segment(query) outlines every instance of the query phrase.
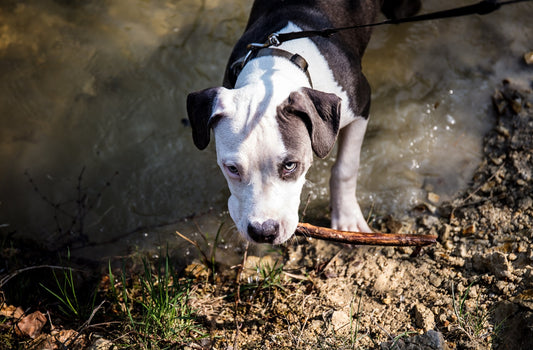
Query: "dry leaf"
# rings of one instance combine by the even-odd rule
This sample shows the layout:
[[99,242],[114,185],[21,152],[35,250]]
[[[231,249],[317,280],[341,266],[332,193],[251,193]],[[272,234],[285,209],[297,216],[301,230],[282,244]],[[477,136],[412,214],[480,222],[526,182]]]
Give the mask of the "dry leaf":
[[5,317],[18,319],[22,317],[24,313],[23,309],[20,307],[16,307],[12,305],[6,306],[8,305],[4,305],[0,310],[0,316],[4,316]]
[[36,311],[24,317],[17,323],[16,332],[20,335],[27,335],[33,339],[39,335],[42,329],[46,322],[46,318],[44,314],[39,311]]

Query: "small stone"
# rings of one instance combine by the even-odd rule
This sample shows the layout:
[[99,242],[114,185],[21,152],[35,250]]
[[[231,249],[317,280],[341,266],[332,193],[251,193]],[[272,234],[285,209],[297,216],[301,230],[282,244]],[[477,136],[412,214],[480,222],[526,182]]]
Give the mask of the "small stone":
[[336,310],[338,311],[334,311],[331,317],[331,323],[335,332],[340,333],[345,333],[349,332],[349,326],[350,320],[349,316],[345,312],[341,310]]
[[448,224],[444,224],[439,233],[439,237],[441,242],[445,242],[445,241],[449,240],[451,233],[451,226]]
[[411,337],[398,339],[393,341],[381,343],[380,346],[381,350],[404,349],[436,350],[442,350],[449,349],[443,337],[442,333],[433,330],[429,330],[428,332],[423,334]]
[[496,158],[494,157],[490,157],[490,160],[496,165],[501,165],[503,162],[503,157]]
[[429,281],[433,286],[438,288],[441,284],[442,284],[443,280],[442,278],[435,274],[431,274],[429,277]]
[[113,349],[114,345],[112,341],[102,338],[98,338],[87,348],[90,350],[108,350]]
[[403,247],[399,247],[399,251],[403,254],[406,254],[411,255],[413,252],[413,248],[411,247],[405,246],[401,246]]
[[428,308],[422,304],[418,303],[414,307],[415,323],[417,327],[424,329],[426,332],[431,329],[435,328],[435,318],[433,312]]
[[496,251],[488,256],[489,270],[498,278],[511,278],[511,271],[512,267],[508,261],[507,257],[502,253]]
[[438,204],[440,200],[440,196],[437,194],[433,192],[428,192],[427,197],[427,199],[431,202],[435,204]]
[[472,265],[475,270],[482,271],[490,271],[495,277],[499,279],[504,278],[512,278],[512,267],[507,258],[505,254],[499,251],[494,252],[483,255],[477,253],[473,255],[472,261]]
[[525,271],[523,274],[523,282],[525,287],[528,288],[533,288],[533,267],[529,266],[528,265],[525,269]]
[[468,255],[468,253],[467,248],[465,244],[462,243],[458,245],[457,248],[456,254],[463,258],[467,257]]
[[382,254],[388,258],[390,258],[394,255],[395,251],[395,248],[393,247],[386,247],[382,249]]
[[452,250],[454,247],[454,245],[452,241],[448,240],[449,241],[446,241],[443,245],[446,250]]
[[498,125],[495,129],[498,133],[506,138],[508,138],[510,137],[510,133],[509,129],[508,129],[502,125]]
[[465,235],[470,235],[475,233],[476,231],[476,227],[475,223],[472,223],[472,224],[465,227],[462,232],[464,236]]
[[210,273],[206,266],[205,265],[198,262],[193,262],[185,268],[185,274],[189,276],[199,280],[200,279],[206,279],[209,277]]
[[522,98],[518,96],[517,96],[511,100],[511,107],[513,111],[517,114],[519,114],[522,110]]
[[524,59],[525,63],[529,65],[533,64],[533,50],[532,52],[528,52],[524,54]]
[[430,215],[424,215],[422,218],[422,225],[428,228],[435,226],[439,224],[439,220],[437,217]]

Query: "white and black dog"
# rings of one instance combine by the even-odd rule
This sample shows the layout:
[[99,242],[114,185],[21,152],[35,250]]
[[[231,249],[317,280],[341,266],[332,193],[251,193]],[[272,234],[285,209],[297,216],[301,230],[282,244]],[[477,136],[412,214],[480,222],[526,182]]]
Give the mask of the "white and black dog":
[[420,7],[419,1],[403,0],[377,1],[365,0],[257,0],[253,5],[245,32],[236,45],[228,62],[222,87],[211,88],[189,94],[187,101],[188,116],[192,127],[194,144],[200,149],[206,148],[210,140],[210,130],[214,131],[218,163],[228,183],[231,194],[228,203],[230,214],[241,234],[248,239],[260,243],[281,244],[292,236],[298,223],[298,211],[305,175],[313,161],[313,153],[320,158],[328,156],[338,136],[339,142],[337,158],[331,172],[331,227],[342,230],[370,232],[356,198],[356,186],[361,146],[367,125],[370,103],[370,87],[361,70],[361,59],[370,37],[370,29],[360,29],[341,32],[330,37],[303,38],[284,42],[278,47],[255,50],[249,55],[248,43],[264,43],[270,34],[348,26],[373,22],[380,8],[387,17],[404,17],[415,13]]

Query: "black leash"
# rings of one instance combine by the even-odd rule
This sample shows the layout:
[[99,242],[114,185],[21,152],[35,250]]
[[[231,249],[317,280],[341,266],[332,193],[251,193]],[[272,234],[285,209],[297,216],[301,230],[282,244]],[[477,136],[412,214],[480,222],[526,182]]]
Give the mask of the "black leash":
[[[281,33],[273,33],[269,35],[265,43],[252,43],[247,45],[248,53],[234,62],[230,68],[230,81],[234,85],[238,75],[249,61],[257,57],[264,55],[270,55],[284,57],[288,59],[299,67],[306,75],[312,87],[312,82],[308,70],[308,65],[304,58],[297,54],[293,54],[283,50],[274,48],[270,49],[273,46],[278,47],[284,42],[302,38],[317,37],[328,37],[341,31],[392,24],[397,24],[458,17],[476,14],[483,15],[490,13],[506,5],[533,0],[511,0],[500,2],[496,0],[483,0],[478,3],[462,7],[425,14],[405,18],[395,19],[390,19],[375,23],[355,25],[346,27],[328,28],[321,30],[311,30],[295,32]],[[270,50],[263,54],[260,53],[266,49]]]
[[493,0],[483,0],[478,3],[462,7],[425,14],[405,18],[395,19],[390,19],[380,22],[335,28],[328,28],[321,30],[312,30],[296,32],[280,33],[274,33],[269,35],[267,41],[262,44],[253,43],[248,45],[248,49],[252,50],[262,48],[273,46],[278,46],[287,41],[303,38],[316,37],[316,36],[327,37],[342,31],[368,27],[372,27],[391,24],[397,24],[415,22],[464,16],[476,14],[483,15],[493,12],[503,6],[533,0],[511,0],[500,2]]

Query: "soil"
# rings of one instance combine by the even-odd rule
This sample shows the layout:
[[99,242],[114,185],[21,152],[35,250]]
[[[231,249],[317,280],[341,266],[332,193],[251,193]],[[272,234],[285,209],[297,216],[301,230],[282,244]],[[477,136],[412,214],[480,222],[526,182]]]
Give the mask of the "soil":
[[[386,349],[533,349],[533,93],[527,88],[514,86],[506,80],[493,97],[494,111],[493,117],[494,127],[485,137],[483,159],[468,188],[455,196],[451,201],[440,203],[437,195],[429,191],[427,202],[415,207],[406,217],[373,217],[371,224],[377,231],[439,235],[437,244],[418,251],[410,247],[354,247],[312,239],[297,238],[274,252],[261,257],[243,255],[243,268],[226,266],[219,261],[215,278],[202,263],[192,263],[183,272],[196,282],[191,297],[198,324],[205,329],[206,338],[175,347],[189,349],[346,349],[363,348]],[[116,334],[83,334],[83,347],[110,349],[115,344]]]
[[[240,283],[262,289],[260,293],[243,293],[236,308],[234,299],[220,300],[203,315],[211,322],[212,344],[215,348],[271,349],[278,348],[297,348],[466,349],[533,349],[533,95],[529,89],[518,89],[505,80],[502,88],[493,95],[495,127],[485,136],[483,159],[469,187],[449,202],[431,203],[439,200],[434,193],[428,192],[428,202],[419,206],[404,218],[374,218],[373,227],[383,232],[438,234],[438,243],[417,253],[410,247],[350,247],[312,239],[295,241],[285,249],[278,264],[283,264],[282,287],[275,286],[273,274],[270,280],[264,278],[265,271],[275,271],[275,257],[248,257]],[[222,290],[198,288],[198,300],[225,294],[223,285]]]

